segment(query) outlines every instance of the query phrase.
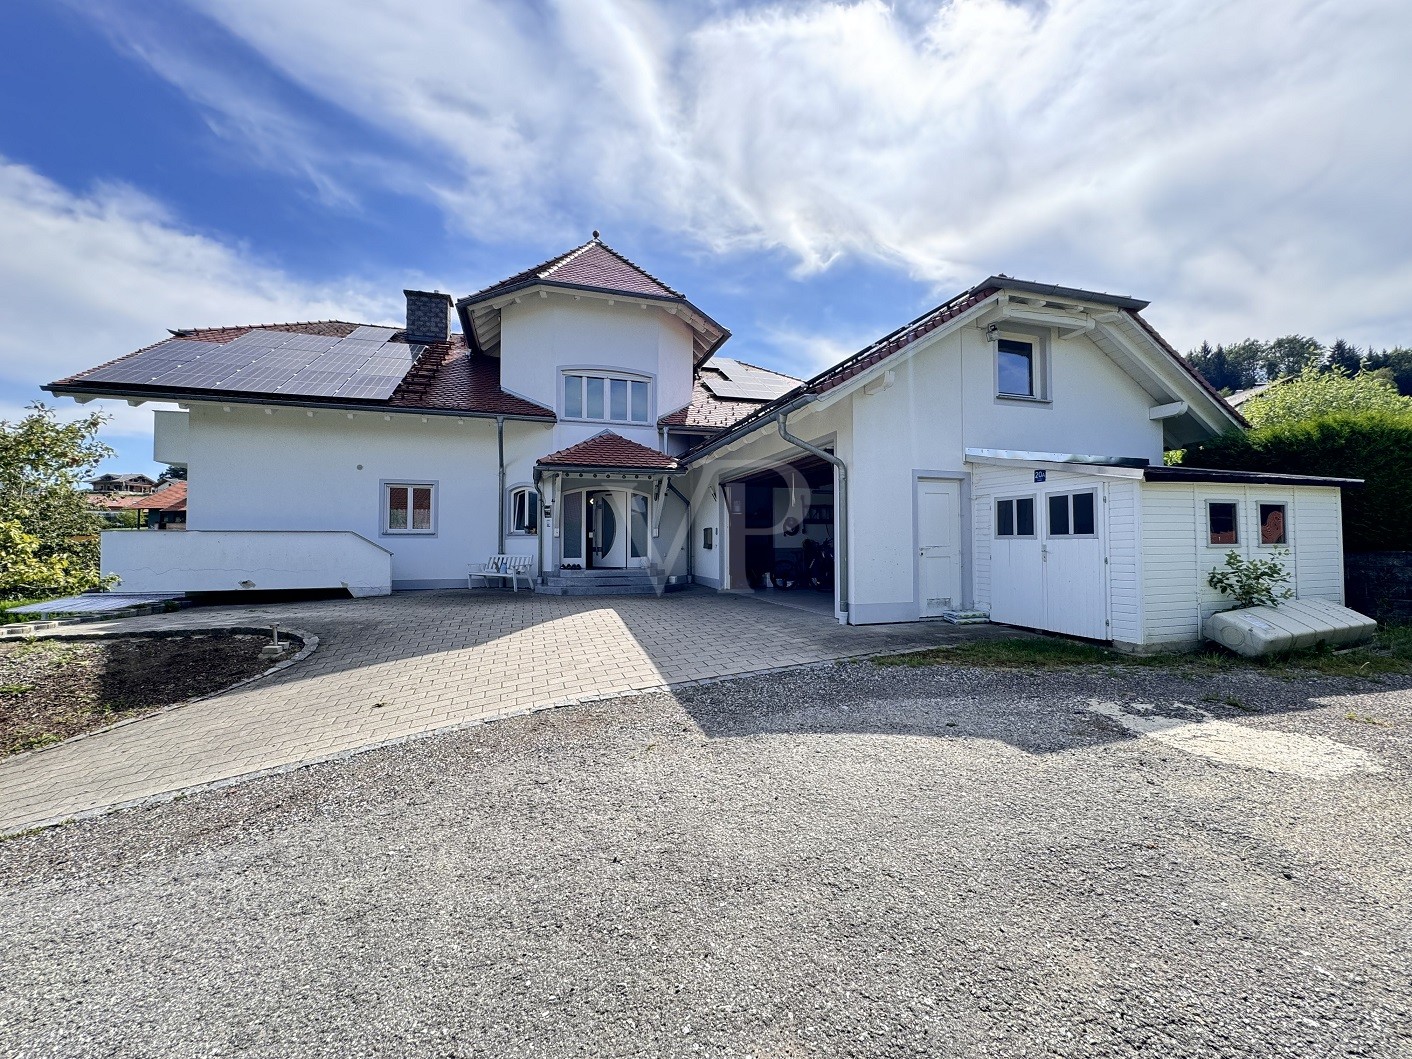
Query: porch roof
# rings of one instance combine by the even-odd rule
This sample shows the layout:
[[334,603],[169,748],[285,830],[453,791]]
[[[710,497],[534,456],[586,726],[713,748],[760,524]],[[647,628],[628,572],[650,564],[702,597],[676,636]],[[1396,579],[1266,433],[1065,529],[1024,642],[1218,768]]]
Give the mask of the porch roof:
[[681,467],[675,458],[606,430],[597,435],[577,444],[542,457],[536,462],[539,468],[549,470],[572,470],[619,471],[633,473],[681,473]]

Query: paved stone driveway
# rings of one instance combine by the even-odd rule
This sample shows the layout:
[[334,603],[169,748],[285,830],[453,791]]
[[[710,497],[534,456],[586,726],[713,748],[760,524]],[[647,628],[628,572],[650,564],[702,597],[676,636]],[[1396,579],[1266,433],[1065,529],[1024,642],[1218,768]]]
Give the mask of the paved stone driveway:
[[696,591],[659,597],[577,598],[444,590],[369,599],[203,609],[82,627],[78,632],[283,625],[319,636],[319,649],[290,669],[232,692],[46,750],[0,761],[0,834],[255,774],[289,768],[444,729],[584,699],[883,651],[923,647],[967,636],[994,634],[987,626],[962,629],[938,623],[843,628],[831,619],[746,598]]

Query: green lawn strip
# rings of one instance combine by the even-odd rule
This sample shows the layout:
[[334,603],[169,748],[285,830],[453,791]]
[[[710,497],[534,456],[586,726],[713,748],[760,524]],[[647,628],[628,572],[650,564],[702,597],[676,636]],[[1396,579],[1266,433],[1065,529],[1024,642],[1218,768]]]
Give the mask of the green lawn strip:
[[1210,649],[1191,654],[1132,655],[1093,644],[1055,637],[1021,636],[989,640],[968,641],[919,652],[882,656],[871,660],[881,666],[919,667],[941,665],[1036,669],[1066,669],[1083,666],[1098,666],[1131,668],[1158,667],[1200,674],[1248,669],[1280,673],[1316,672],[1329,675],[1361,677],[1412,673],[1412,625],[1381,626],[1377,639],[1365,648],[1340,652],[1324,649],[1307,650],[1251,660],[1222,650]]

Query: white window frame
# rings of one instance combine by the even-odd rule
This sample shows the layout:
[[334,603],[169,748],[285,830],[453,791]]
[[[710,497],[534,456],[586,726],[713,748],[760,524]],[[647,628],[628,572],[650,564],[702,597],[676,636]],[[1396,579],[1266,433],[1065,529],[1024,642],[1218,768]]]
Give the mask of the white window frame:
[[[510,488],[506,511],[508,520],[507,533],[512,536],[538,537],[543,521],[542,503],[537,491],[533,486],[521,485]],[[526,505],[533,503],[535,512],[534,529],[517,528],[517,499],[524,495]]]
[[[436,536],[439,511],[438,485],[437,481],[415,480],[383,480],[380,484],[380,536]],[[404,488],[408,490],[408,528],[393,528],[390,524],[390,491],[395,488]],[[430,493],[430,529],[411,529],[412,513],[414,506],[414,489],[428,489]]]
[[[1040,511],[1036,494],[1029,493],[1010,496],[997,496],[994,500],[995,536],[997,540],[1038,540]],[[1033,532],[1029,534],[1019,534],[1018,506],[1012,509],[1015,532],[1002,535],[1000,531],[999,504],[1008,502],[1014,504],[1022,500],[1029,500],[1032,504],[1032,514]]]
[[[560,395],[561,420],[576,422],[607,423],[635,426],[654,426],[655,380],[650,376],[627,372],[588,368],[565,368],[561,370]],[[587,379],[601,379],[604,383],[604,414],[601,418],[588,416]],[[611,385],[614,380],[628,383],[626,418],[619,418],[611,416]],[[634,383],[646,386],[646,416],[639,420],[632,416],[632,387]],[[580,415],[568,414],[568,392],[573,380],[577,380],[577,384],[580,388]]]
[[[1041,335],[1019,332],[998,332],[992,336],[991,343],[995,394],[997,400],[1046,404],[1051,402],[1048,342]],[[1034,393],[1029,395],[1012,393],[1002,390],[1000,364],[1001,350],[999,344],[1003,341],[1028,345],[1031,350],[1031,382]]]
[[[1291,547],[1293,538],[1290,514],[1292,504],[1286,500],[1256,500],[1255,505],[1256,522],[1255,531],[1255,542],[1258,547],[1268,549],[1287,548]],[[1276,544],[1267,544],[1263,542],[1263,521],[1261,517],[1261,509],[1267,507],[1278,507],[1283,510],[1284,532],[1284,542]]]
[[[1046,494],[1044,512],[1046,539],[1073,540],[1090,540],[1098,538],[1101,513],[1101,499],[1097,487],[1084,488],[1056,491]],[[1083,534],[1072,532],[1074,524],[1074,512],[1073,497],[1083,494],[1093,495],[1093,532]],[[1058,534],[1053,532],[1050,515],[1050,502],[1057,498],[1063,498],[1067,500],[1068,520],[1071,532]]]
[[[1212,497],[1206,499],[1204,503],[1206,548],[1230,550],[1241,546],[1242,536],[1240,527],[1241,515],[1241,508],[1239,499],[1233,498]],[[1234,521],[1233,519],[1236,541],[1227,543],[1217,543],[1212,541],[1211,516],[1211,509],[1214,504],[1232,505],[1235,509]]]

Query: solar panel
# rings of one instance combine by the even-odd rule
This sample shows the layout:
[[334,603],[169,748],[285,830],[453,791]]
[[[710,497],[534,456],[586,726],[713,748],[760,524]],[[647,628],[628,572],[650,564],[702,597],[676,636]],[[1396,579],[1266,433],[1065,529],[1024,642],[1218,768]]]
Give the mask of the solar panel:
[[362,325],[349,334],[345,340],[371,340],[381,343],[386,342],[398,330],[394,327]]
[[360,326],[347,339],[257,328],[225,344],[175,338],[83,376],[85,382],[145,385],[185,390],[198,389],[261,394],[377,400],[389,398],[424,347],[386,341],[396,328]]
[[798,383],[794,380],[726,358],[714,358],[701,380],[703,385],[716,396],[728,399],[763,400],[772,400],[792,390]]

